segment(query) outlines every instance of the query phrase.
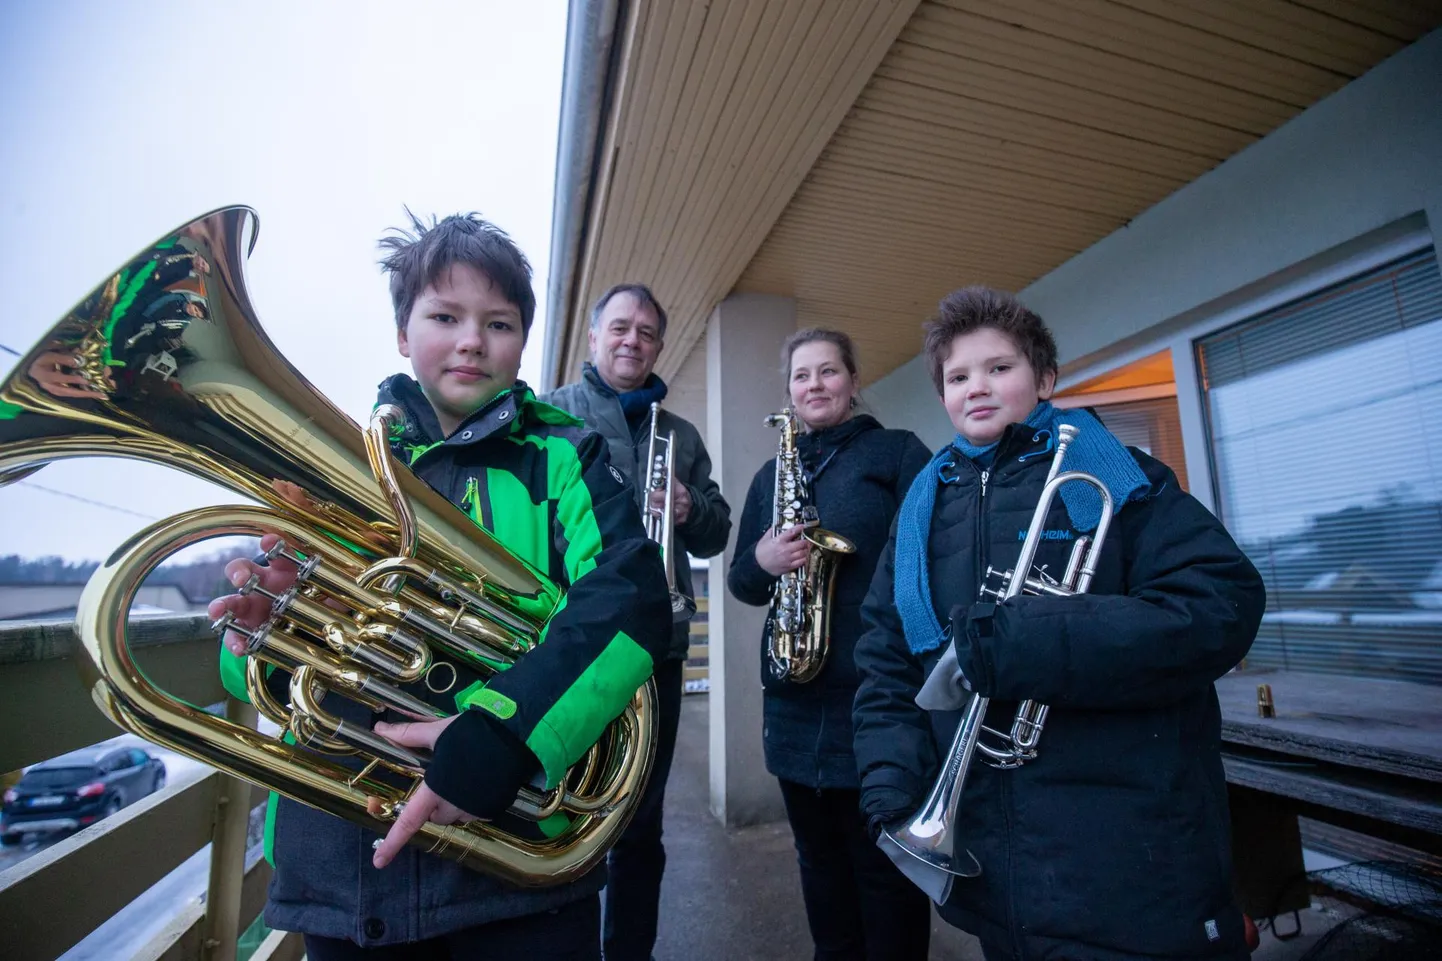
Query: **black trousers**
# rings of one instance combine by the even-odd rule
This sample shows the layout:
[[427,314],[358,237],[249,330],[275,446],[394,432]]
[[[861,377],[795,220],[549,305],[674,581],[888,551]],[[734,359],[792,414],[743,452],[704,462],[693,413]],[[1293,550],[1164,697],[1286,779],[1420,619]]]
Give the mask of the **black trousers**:
[[349,940],[304,936],[308,961],[510,961],[514,959],[557,959],[561,961],[599,961],[599,896],[592,896],[556,910],[484,924],[425,941],[363,948]]
[[929,898],[904,877],[869,837],[859,807],[859,790],[817,789],[781,779],[780,784],[797,850],[805,905],[817,961],[925,961],[928,955],[931,915]]
[[629,826],[609,852],[603,924],[603,945],[605,961],[649,961],[657,937],[659,897],[666,859],[662,838],[663,805],[666,786],[675,751],[681,706],[684,661],[668,660],[656,664],[654,676],[658,703],[658,740],[651,776]]

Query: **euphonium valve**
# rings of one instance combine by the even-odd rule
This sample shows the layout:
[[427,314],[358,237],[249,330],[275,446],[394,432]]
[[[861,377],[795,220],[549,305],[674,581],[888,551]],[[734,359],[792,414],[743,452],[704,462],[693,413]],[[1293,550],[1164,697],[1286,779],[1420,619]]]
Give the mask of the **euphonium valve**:
[[[381,834],[424,777],[427,753],[398,747],[371,732],[369,719],[379,711],[432,720],[455,712],[455,693],[523,659],[537,644],[563,592],[391,458],[389,440],[399,411],[380,407],[362,431],[278,354],[255,318],[241,267],[254,237],[252,211],[234,206],[200,217],[144,250],[88,295],[30,351],[0,387],[0,484],[18,479],[56,459],[93,456],[127,457],[181,470],[221,486],[253,503],[193,510],[152,524],[115,549],[88,582],[77,615],[81,671],[95,701],[122,729]],[[256,710],[290,737],[273,736],[213,714],[156,685],[138,661],[129,639],[128,611],[145,577],[174,553],[217,536],[278,536],[268,553],[296,564],[297,576],[289,589],[269,593],[255,580],[241,589],[268,601],[269,617],[246,636],[245,687]],[[650,681],[557,785],[523,787],[510,812],[493,822],[423,826],[412,843],[520,886],[563,884],[590,871],[624,830],[649,775],[657,723]]]

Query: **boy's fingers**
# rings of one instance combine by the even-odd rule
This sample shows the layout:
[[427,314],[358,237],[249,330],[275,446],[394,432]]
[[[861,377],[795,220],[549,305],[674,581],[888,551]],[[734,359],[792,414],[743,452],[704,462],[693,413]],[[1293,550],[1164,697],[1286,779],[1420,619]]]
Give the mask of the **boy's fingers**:
[[374,731],[399,746],[418,748],[433,749],[441,727],[435,722],[401,722],[397,723],[379,722],[374,725]]
[[375,851],[372,864],[377,868],[384,868],[424,824],[439,805],[440,799],[423,782],[413,796],[407,801],[392,827]]

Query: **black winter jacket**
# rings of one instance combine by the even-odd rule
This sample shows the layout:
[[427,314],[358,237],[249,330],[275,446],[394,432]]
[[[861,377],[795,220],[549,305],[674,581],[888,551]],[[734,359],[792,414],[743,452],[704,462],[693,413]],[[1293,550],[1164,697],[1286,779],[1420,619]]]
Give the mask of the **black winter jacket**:
[[[996,605],[975,602],[988,564],[1006,570],[1014,563],[1044,482],[1051,456],[1018,457],[1044,451],[1031,430],[1012,427],[1003,438],[992,470],[984,473],[958,453],[953,482],[940,487],[928,547],[932,601],[943,625],[951,618],[959,662],[973,687],[992,699],[987,726],[1008,731],[1019,700],[1031,697],[1051,706],[1037,760],[1010,772],[972,764],[955,830],[983,866],[980,878],[957,880],[941,915],[956,927],[1012,945],[1018,957],[1111,959],[1245,957],[1242,918],[1232,896],[1227,793],[1220,753],[1220,714],[1213,683],[1247,654],[1266,603],[1261,578],[1218,520],[1179,487],[1175,475],[1159,461],[1132,451],[1153,485],[1144,500],[1127,504],[1115,518],[1089,593],[1068,598],[1021,596]],[[862,805],[873,826],[910,813],[922,802],[953,737],[959,713],[925,713],[913,700],[943,649],[917,656],[909,650],[893,600],[894,529],[862,611],[868,629],[857,645],[856,751],[862,779]],[[1060,578],[1075,536],[1062,501],[1054,501],[1036,564]]]
[[[862,630],[860,607],[885,544],[891,519],[913,478],[930,457],[923,444],[910,431],[885,429],[870,415],[860,415],[832,428],[799,436],[798,447],[803,464],[811,471],[822,468],[811,487],[822,527],[852,540],[858,551],[839,562],[832,605],[829,655],[819,676],[804,684],[777,681],[767,668],[766,648],[769,638],[769,620],[758,651],[764,694],[764,743],[767,771],[780,778],[813,787],[855,789],[859,784],[852,744],[851,710],[857,683],[852,649]],[[727,583],[733,595],[746,604],[769,605],[777,580],[757,564],[754,546],[772,524],[775,459],[765,462],[752,481],[742,514]]]

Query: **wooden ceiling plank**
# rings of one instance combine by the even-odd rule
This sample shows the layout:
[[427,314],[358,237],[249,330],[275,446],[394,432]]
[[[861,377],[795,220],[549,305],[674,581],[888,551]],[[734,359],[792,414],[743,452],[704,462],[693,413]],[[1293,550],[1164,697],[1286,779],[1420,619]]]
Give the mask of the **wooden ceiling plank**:
[[667,256],[688,248],[696,238],[714,229],[712,217],[725,215],[724,208],[704,212],[698,199],[719,194],[729,164],[746,164],[747,155],[738,152],[737,141],[754,135],[749,128],[763,121],[751,106],[759,96],[760,102],[774,107],[776,91],[782,84],[798,24],[805,24],[820,7],[813,2],[778,5],[761,2],[756,11],[767,15],[750,23],[748,33],[727,79],[735,87],[727,97],[717,98],[718,108],[709,138],[699,138],[688,172],[692,190],[674,195],[677,201],[650,222],[654,240],[648,257],[638,262],[637,269],[644,275],[665,275],[676,284],[675,271],[664,266]]
[[896,58],[889,58],[879,71],[887,76],[903,76],[956,95],[986,100],[1011,110],[1065,121],[1124,136],[1139,142],[1161,143],[1201,155],[1219,162],[1259,138],[1255,134],[1117,99],[1074,86],[1022,74],[975,61],[960,61],[929,49],[898,40]]
[[[1278,56],[1255,47],[1116,5],[1112,0],[1006,0],[1003,9],[1008,20],[1035,30],[1206,78],[1223,70],[1244,88],[1304,106],[1341,87],[1349,78],[1339,73]],[[983,13],[999,9],[987,0],[938,0],[948,7]]]
[[1296,5],[1385,34],[1403,42],[1414,42],[1442,22],[1442,0],[1290,0]]
[[[971,135],[995,138],[1003,143],[1015,142],[1068,157],[1079,157],[1142,173],[1187,181],[1215,165],[1215,161],[1159,144],[1144,144],[1113,134],[1051,118],[1023,116],[997,105],[886,77],[876,77],[862,99],[862,107],[932,127],[963,131]],[[952,112],[951,117],[942,117],[944,109]]]
[[920,10],[904,37],[909,42],[960,57],[1062,83],[1082,86],[1099,94],[1262,135],[1280,125],[1303,109],[1297,105],[1220,83],[1032,31],[985,16],[931,6]]
[[[816,116],[852,41],[865,27],[871,14],[863,1],[828,7],[833,16],[826,20],[814,20],[800,42],[800,54],[794,53],[784,59],[785,72],[777,86],[786,93],[769,98],[766,111],[751,111],[753,123],[748,124],[745,132],[730,139],[730,153],[717,159],[721,164],[721,177],[705,192],[690,216],[691,227],[672,248],[675,259],[683,261],[677,284],[683,292],[691,292],[693,275],[706,274],[712,245],[718,237],[735,237],[744,233],[744,226],[725,214],[753,210],[765,203],[766,173],[786,170],[790,157],[806,147],[804,139],[793,130],[796,117]],[[737,202],[744,197],[751,201],[749,205]],[[837,15],[838,8],[847,16]]]
[[689,287],[681,296],[693,306],[681,324],[684,336],[692,340],[701,333],[712,306],[720,300],[741,273],[845,115],[869,77],[915,9],[917,0],[893,0],[866,4],[869,15],[863,29],[845,49],[838,52],[838,66],[826,74],[826,88],[811,110],[799,114],[807,119],[790,139],[792,145],[782,163],[771,168],[765,195],[738,229],[713,235],[691,265]]
[[[1011,197],[1032,198],[1045,203],[1125,220],[1148,198],[1134,192],[1115,192],[1106,184],[1080,182],[1066,176],[1067,167],[1055,161],[1048,167],[1021,170],[996,162],[985,162],[976,156],[952,153],[929,144],[908,144],[906,149],[898,149],[896,144],[854,134],[842,142],[833,143],[824,161],[831,159],[854,166],[888,170],[942,186],[963,185]],[[1150,202],[1161,198],[1153,195]]]
[[1119,4],[1142,13],[1178,23],[1328,70],[1356,77],[1401,47],[1403,43],[1387,35],[1278,0],[1267,2],[1228,0],[1112,0]]
[[548,319],[549,324],[562,324],[559,371],[577,370],[586,352],[586,329],[585,316],[590,278],[602,256],[607,239],[606,226],[621,158],[621,146],[645,111],[652,85],[639,83],[638,78],[654,69],[662,44],[647,41],[664,32],[668,19],[651,0],[637,0],[622,39],[622,60],[618,77],[614,110],[607,122],[590,208],[587,212],[587,226],[566,316]]
[[1128,203],[1149,205],[1169,194],[1186,181],[1147,174],[1086,158],[1068,157],[1020,143],[1006,142],[948,129],[939,129],[901,118],[889,117],[870,111],[855,112],[844,130],[845,139],[838,137],[828,151],[853,143],[881,150],[889,147],[893,152],[909,152],[920,158],[969,163],[1006,170],[1030,178],[1034,177],[1087,190],[1099,191]]
[[615,240],[600,254],[603,268],[596,271],[596,283],[601,283],[601,278],[619,274],[618,266],[629,261],[642,234],[638,229],[643,197],[647,197],[656,181],[656,170],[665,161],[667,143],[673,131],[679,130],[678,110],[685,87],[684,79],[692,64],[710,14],[710,4],[689,1],[676,8],[675,22],[669,24],[663,44],[666,50],[654,74],[639,82],[649,82],[661,95],[648,108],[646,117],[629,143],[623,144],[623,156],[630,159],[622,166],[626,176],[608,231]]

